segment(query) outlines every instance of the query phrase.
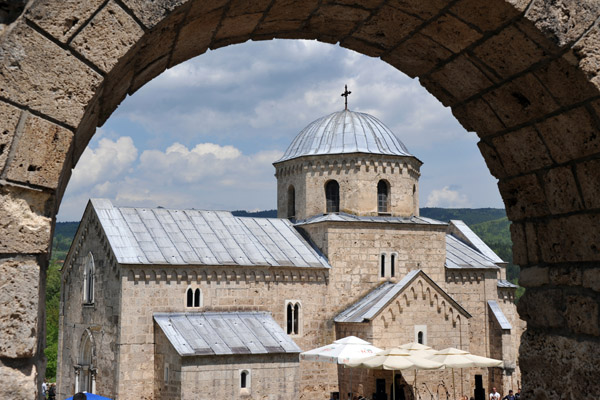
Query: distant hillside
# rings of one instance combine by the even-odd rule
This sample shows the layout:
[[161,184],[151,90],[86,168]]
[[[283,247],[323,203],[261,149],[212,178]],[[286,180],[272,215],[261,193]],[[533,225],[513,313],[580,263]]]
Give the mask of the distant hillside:
[[506,213],[504,209],[490,208],[478,208],[474,209],[466,208],[431,208],[428,207],[420,209],[420,214],[421,216],[447,222],[452,219],[463,220],[468,226],[472,227],[472,225],[499,219],[506,217]]
[[277,210],[273,209],[274,210],[270,210],[251,212],[241,210],[231,211],[234,216],[246,217],[265,218],[276,218],[277,216]]

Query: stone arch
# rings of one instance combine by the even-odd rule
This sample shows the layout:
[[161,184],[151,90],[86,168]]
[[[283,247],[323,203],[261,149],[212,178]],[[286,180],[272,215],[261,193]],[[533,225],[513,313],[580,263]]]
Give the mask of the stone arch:
[[[171,66],[211,49],[252,39],[302,38],[334,43],[383,60],[415,78],[452,111],[464,127],[480,135],[479,147],[492,174],[499,179],[499,186],[512,226],[515,262],[522,267],[520,283],[528,289],[518,308],[529,325],[521,347],[521,363],[528,366],[523,375],[524,393],[533,393],[534,386],[557,392],[567,385],[567,377],[534,378],[543,367],[563,358],[561,354],[591,345],[600,334],[597,320],[574,321],[566,309],[542,302],[547,290],[556,290],[560,298],[575,291],[589,310],[598,309],[598,287],[591,284],[600,272],[590,267],[600,260],[598,245],[598,189],[600,137],[598,133],[598,45],[600,8],[593,2],[522,0],[491,0],[479,3],[470,0],[381,2],[357,0],[350,4],[261,2],[245,7],[242,3],[192,0],[143,2],[119,1],[56,2],[31,0],[20,16],[20,9],[10,14],[10,25],[0,25],[0,172],[1,264],[11,263],[17,254],[17,265],[39,265],[37,277],[42,287],[52,222],[71,171],[97,127],[103,124],[123,98]],[[37,343],[23,342],[22,371],[32,371],[44,361]],[[585,351],[560,364],[561,370],[577,371],[577,362],[600,367],[600,351]],[[575,275],[583,275],[587,278],[566,283],[550,281],[552,268],[565,267]],[[24,372],[23,397],[36,396],[35,372]],[[597,393],[600,385],[585,376],[598,376],[598,370],[578,374],[576,380]],[[43,321],[33,316],[18,329],[43,333]],[[9,295],[38,297],[37,288],[33,288]],[[541,351],[548,345],[564,350]],[[24,275],[24,267],[13,272]],[[43,302],[37,303],[43,316]],[[121,29],[111,28],[116,21]]]

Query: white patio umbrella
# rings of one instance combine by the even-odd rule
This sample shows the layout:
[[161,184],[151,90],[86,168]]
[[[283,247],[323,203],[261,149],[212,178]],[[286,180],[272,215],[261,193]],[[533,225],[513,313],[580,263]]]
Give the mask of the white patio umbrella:
[[[407,351],[413,355],[416,355],[425,358],[430,355],[432,355],[438,351],[428,346],[415,342],[410,342],[397,347]],[[417,371],[415,368],[414,375],[414,381],[413,385],[414,397],[416,400],[417,382]]]
[[[456,390],[454,380],[454,374],[453,370],[456,368],[483,367],[501,367],[504,361],[495,359],[474,355],[466,351],[454,348],[445,348],[447,349],[440,350],[433,354],[425,356],[427,359],[441,363],[447,368],[452,368],[452,375],[454,394],[456,400]],[[461,392],[462,390],[462,378],[461,380]]]
[[392,388],[392,398],[395,399],[395,370],[425,370],[440,369],[443,365],[438,362],[430,360],[410,351],[396,347],[391,349],[385,350],[373,356],[353,362],[348,362],[347,365],[351,367],[363,367],[375,369],[384,369],[393,371]]
[[[301,353],[300,354],[300,360],[308,361],[323,362],[342,364],[346,364],[351,361],[358,360],[371,356],[383,350],[374,346],[368,342],[352,335],[344,338],[337,340],[330,344]],[[352,394],[352,371],[350,377],[350,385]]]

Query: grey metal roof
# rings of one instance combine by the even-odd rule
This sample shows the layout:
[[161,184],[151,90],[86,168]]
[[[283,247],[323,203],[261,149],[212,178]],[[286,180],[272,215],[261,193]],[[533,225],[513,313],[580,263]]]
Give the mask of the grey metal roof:
[[472,316],[463,308],[421,270],[417,269],[410,272],[397,283],[386,282],[373,290],[361,299],[336,316],[333,320],[337,323],[358,323],[371,320],[382,310],[400,293],[419,275],[423,276],[429,283],[440,291],[447,299],[453,303],[454,307],[468,317]]
[[412,156],[404,144],[396,137],[394,133],[379,120],[368,114],[344,110],[327,115],[312,122],[296,136],[282,157],[277,163],[302,156],[349,153],[362,153],[403,156]]
[[466,225],[463,221],[459,220],[451,220],[449,226],[450,224],[451,232],[453,227],[457,230],[454,232],[459,238],[467,243],[483,254],[493,262],[497,264],[499,263],[501,264],[505,263],[485,242]]
[[503,279],[498,279],[497,282],[497,287],[504,288],[518,288],[518,285],[516,285],[507,280]]
[[202,313],[154,313],[154,319],[180,356],[247,354],[298,353],[302,351],[273,319],[269,313],[263,312],[206,312]]
[[487,302],[492,312],[502,329],[507,330],[513,329],[512,328],[512,327],[508,320],[505,316],[498,304],[495,300],[488,300]]
[[312,268],[330,268],[326,258],[302,237],[287,219],[235,217],[228,211],[174,210],[159,208],[138,208],[116,207],[107,199],[92,199],[90,202],[98,217],[118,262],[124,264],[216,265],[269,266],[282,266]]
[[321,214],[313,216],[303,220],[297,220],[294,225],[302,225],[323,222],[359,222],[382,223],[412,224],[438,225],[443,226],[448,224],[432,219],[418,216],[406,217],[376,216],[360,216],[339,212],[340,213]]
[[448,234],[446,236],[446,260],[445,264],[447,268],[452,269],[467,268],[471,269],[492,268],[498,269],[500,267],[487,257],[466,244],[452,235]]

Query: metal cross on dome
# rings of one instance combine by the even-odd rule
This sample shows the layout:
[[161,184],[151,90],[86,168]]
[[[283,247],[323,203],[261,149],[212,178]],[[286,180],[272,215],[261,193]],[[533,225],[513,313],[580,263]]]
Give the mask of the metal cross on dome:
[[345,97],[345,110],[348,110],[347,103],[348,97],[351,93],[352,92],[347,90],[347,85],[345,85],[345,92],[340,95],[344,97]]

